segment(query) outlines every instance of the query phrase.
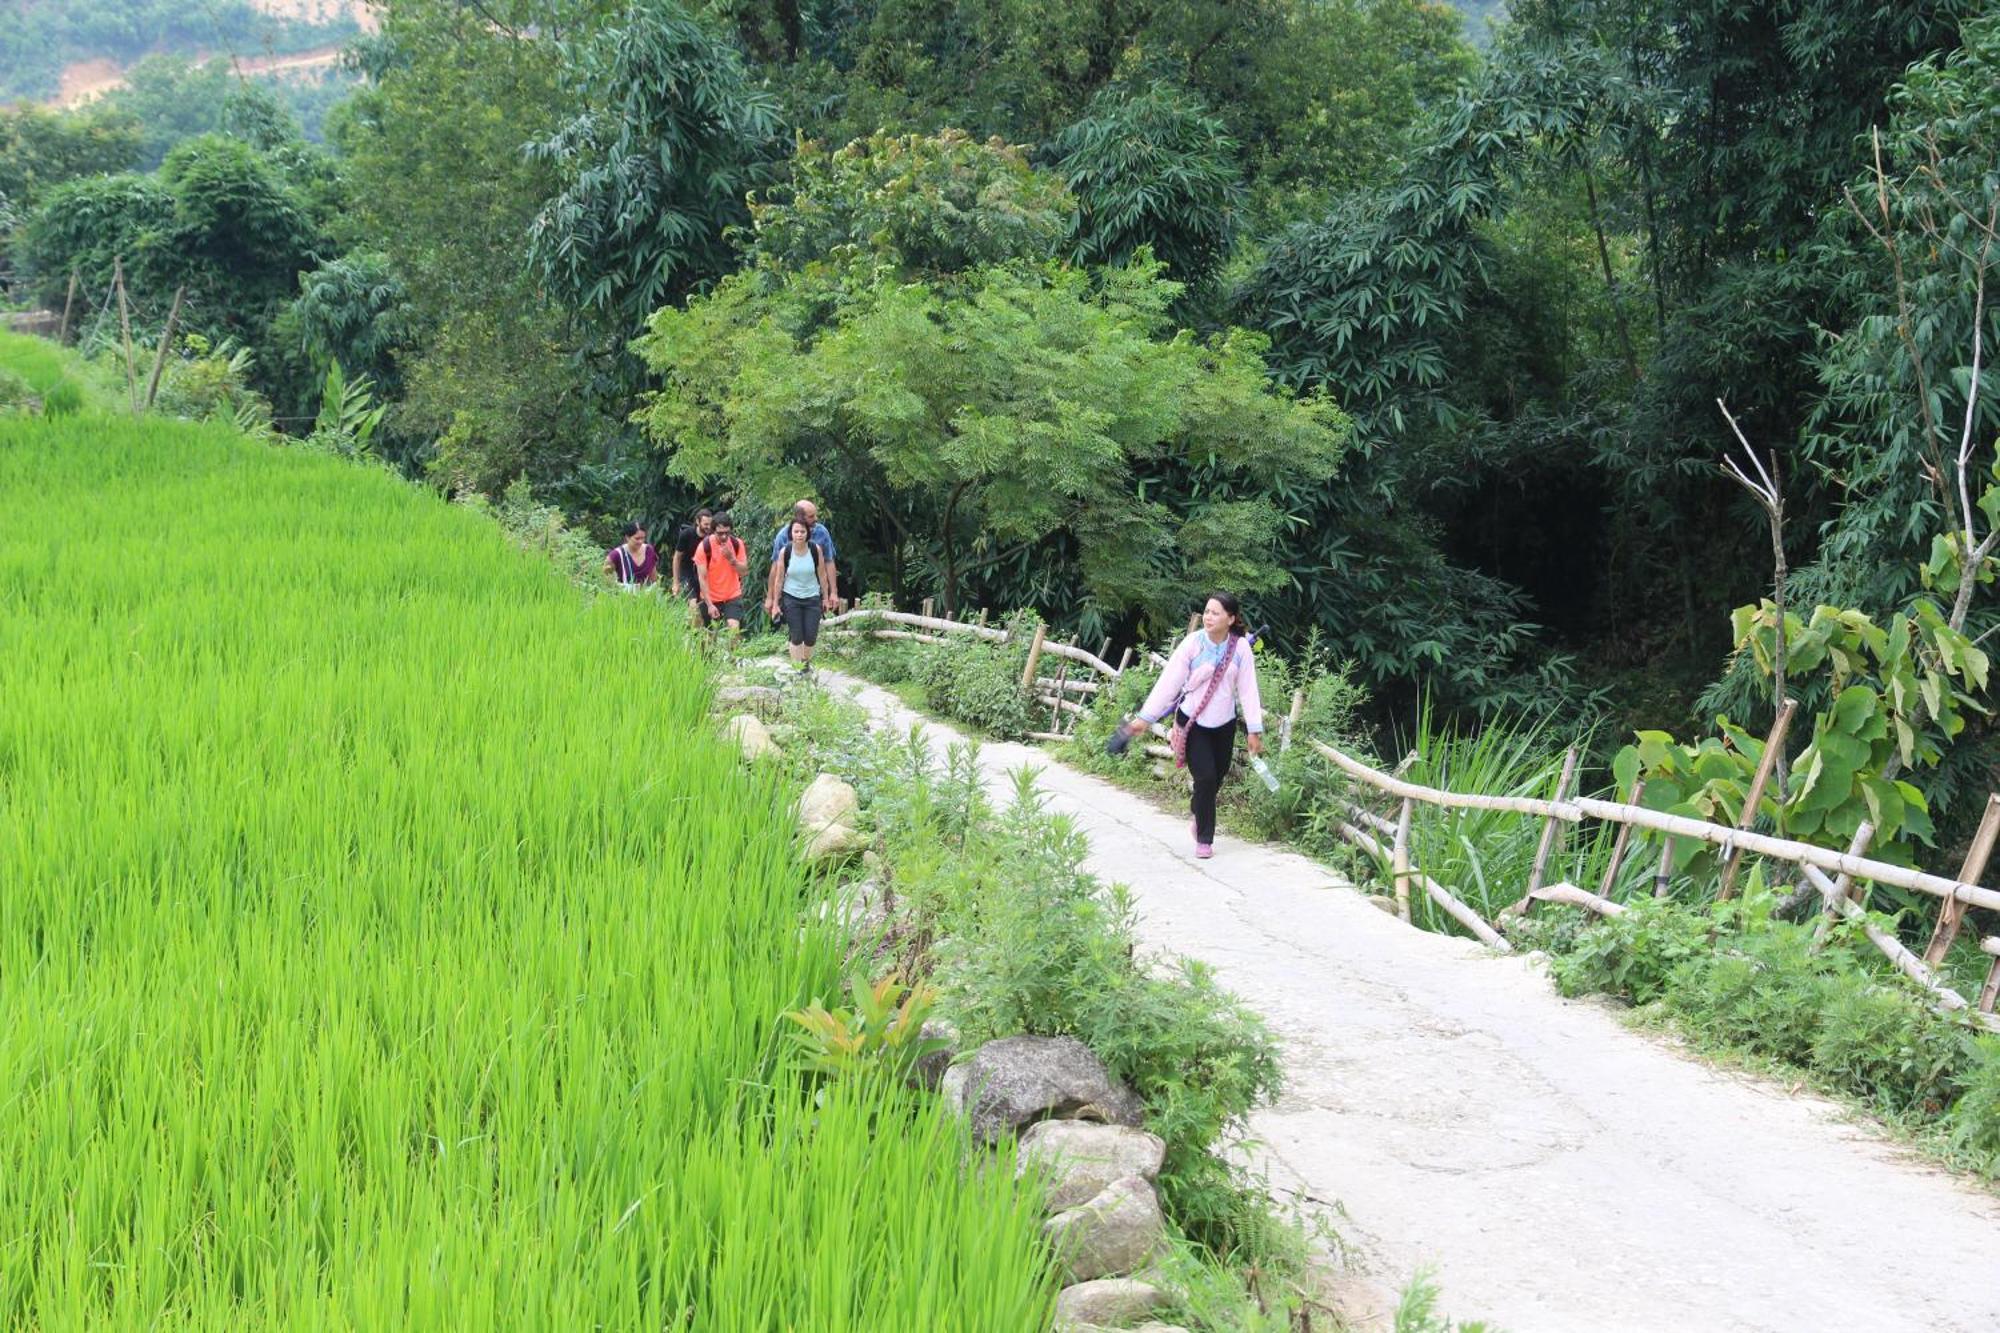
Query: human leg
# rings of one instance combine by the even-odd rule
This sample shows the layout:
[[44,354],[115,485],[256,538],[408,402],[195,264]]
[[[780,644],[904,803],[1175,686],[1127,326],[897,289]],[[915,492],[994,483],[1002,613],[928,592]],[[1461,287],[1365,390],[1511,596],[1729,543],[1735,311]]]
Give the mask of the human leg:
[[1234,719],[1220,727],[1189,726],[1186,750],[1187,767],[1193,782],[1191,809],[1195,824],[1194,833],[1198,849],[1213,844],[1215,833],[1217,792],[1230,767],[1236,724]]

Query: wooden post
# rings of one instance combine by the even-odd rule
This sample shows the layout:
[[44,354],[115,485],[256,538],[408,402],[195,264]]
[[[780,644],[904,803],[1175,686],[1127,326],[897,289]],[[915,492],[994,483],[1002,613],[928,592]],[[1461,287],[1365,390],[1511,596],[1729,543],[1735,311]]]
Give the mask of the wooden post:
[[934,599],[927,596],[921,603],[921,614],[927,618],[933,617]]
[[163,334],[157,351],[144,402],[145,409],[150,411],[153,406],[172,339],[176,330],[178,317],[185,294],[184,283],[177,290]]
[[1669,888],[1675,853],[1675,839],[1670,835],[1663,840],[1661,857],[1654,878],[1654,898],[1663,899],[1669,897]]
[[1988,937],[1981,942],[1981,949],[1995,959],[1989,967],[1988,974],[1977,1001],[1977,1008],[1980,1012],[1989,1014],[1994,1011],[1996,1000],[2000,1000],[2000,940]]
[[1411,869],[1409,843],[1414,803],[1407,797],[1402,803],[1392,847],[1392,871],[1398,918],[1406,923],[1411,921],[1410,883]]
[[[1850,841],[1847,851],[1849,855],[1859,856],[1868,849],[1875,828],[1870,821],[1863,821]],[[1836,882],[1844,897],[1857,902],[1865,901],[1865,894],[1857,893],[1851,876],[1844,872],[1838,875]],[[1830,917],[1838,913],[1830,906],[1827,913]]]
[[1062,727],[1064,691],[1069,667],[1069,659],[1061,659],[1053,685],[1051,704],[1051,721],[1049,729],[1052,733],[1062,734]]
[[114,286],[117,292],[123,339],[128,396],[133,414],[137,415],[139,408],[137,393],[136,374],[130,324],[128,299],[122,275],[122,256],[114,259]]
[[1306,692],[1303,688],[1294,691],[1287,714],[1282,725],[1279,748],[1281,754],[1289,750],[1295,731],[1302,719],[1306,701]]
[[[1778,711],[1736,823],[1739,829],[1748,830],[1753,827],[1761,798],[1783,746],[1784,739],[1790,722],[1797,709],[1797,700],[1786,698]],[[1733,848],[1725,859],[1717,900],[1727,900],[1733,897],[1735,881],[1741,865],[1741,853]]]
[[1201,617],[1199,612],[1190,614],[1187,630],[1190,634],[1201,626]]
[[982,607],[979,612],[977,619],[977,624],[981,627],[985,627],[988,623],[990,612],[989,608]]
[[[1560,821],[1551,815],[1545,819],[1544,828],[1532,869],[1527,891],[1530,896],[1542,886],[1546,869],[1557,840]],[[1555,795],[1558,804],[1565,799],[1578,763],[1578,751],[1573,745],[1566,753]]]
[[[1626,850],[1631,829],[1630,824],[1620,824],[1608,864],[1598,890],[1598,897],[1610,899]],[[1628,799],[1629,804],[1637,805],[1643,793],[1644,779],[1635,778]]]
[[1129,645],[1123,652],[1115,670],[1115,676],[1121,677],[1130,666],[1134,655],[1134,649]]
[[59,345],[67,345],[75,297],[78,287],[79,277],[77,269],[73,266],[69,278],[68,287],[58,337]]
[[[2000,838],[2000,793],[1990,793],[1980,824],[1957,877],[1961,883],[1976,884],[1983,875],[1996,843]],[[1925,963],[1934,967],[1944,960],[1962,924],[1966,904],[1955,898],[1942,900],[1938,920],[1932,937],[1923,954]]]
[[1042,652],[1046,634],[1046,625],[1037,622],[1022,679],[1022,687],[1024,691],[1032,691]]

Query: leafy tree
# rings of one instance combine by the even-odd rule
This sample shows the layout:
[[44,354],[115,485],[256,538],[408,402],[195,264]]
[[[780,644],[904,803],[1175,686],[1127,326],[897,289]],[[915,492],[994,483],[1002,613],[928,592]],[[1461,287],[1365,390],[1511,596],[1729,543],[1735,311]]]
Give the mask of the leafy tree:
[[530,229],[529,259],[558,300],[603,319],[620,341],[638,329],[647,314],[721,274],[730,265],[724,230],[747,220],[743,198],[771,175],[776,123],[774,100],[751,87],[735,52],[668,0],[634,6],[622,22],[570,47],[567,61],[579,75],[588,109],[528,148],[528,157],[554,167],[563,188],[538,214]]
[[28,104],[0,109],[0,195],[21,209],[32,208],[49,189],[70,180],[127,171],[136,165],[141,151],[140,125],[133,117],[104,107],[94,107],[82,112],[58,113]]
[[[86,297],[95,299],[109,287],[115,262],[122,257],[128,266],[145,272],[171,232],[175,201],[171,191],[151,175],[124,174],[77,179],[48,190],[40,208],[30,216],[17,253],[38,300],[46,305],[64,301],[69,273],[76,269],[85,284]],[[164,266],[172,264],[170,255],[157,261]]]
[[297,343],[319,375],[337,362],[349,377],[366,376],[384,396],[399,398],[403,386],[396,360],[416,339],[415,317],[404,286],[381,253],[362,251],[346,254],[300,276],[300,294],[286,314],[282,332]]
[[1121,264],[1143,246],[1150,246],[1174,279],[1195,290],[1204,287],[1230,249],[1242,189],[1235,144],[1222,123],[1194,97],[1161,81],[1136,89],[1115,86],[1095,98],[1084,118],[1060,132],[1050,145],[1055,169],[1079,203],[1070,241],[1072,260],[1085,264]]

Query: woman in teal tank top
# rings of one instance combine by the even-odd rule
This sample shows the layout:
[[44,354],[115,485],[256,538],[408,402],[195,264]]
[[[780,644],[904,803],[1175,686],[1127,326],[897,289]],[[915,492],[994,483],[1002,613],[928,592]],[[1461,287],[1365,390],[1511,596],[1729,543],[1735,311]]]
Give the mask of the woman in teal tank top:
[[789,540],[773,562],[766,611],[775,620],[782,618],[788,630],[791,659],[802,675],[809,673],[823,608],[834,595],[821,553],[810,541],[811,526],[795,518],[789,529]]

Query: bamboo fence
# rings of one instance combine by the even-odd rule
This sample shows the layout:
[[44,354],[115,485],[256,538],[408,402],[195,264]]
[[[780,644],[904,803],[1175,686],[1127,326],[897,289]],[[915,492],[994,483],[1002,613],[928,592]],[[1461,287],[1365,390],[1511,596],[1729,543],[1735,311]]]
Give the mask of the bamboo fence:
[[[1940,978],[1936,970],[1962,926],[1967,906],[2000,911],[2000,891],[1979,883],[2000,838],[2000,794],[1990,795],[1979,831],[1955,878],[1865,856],[1872,830],[1865,824],[1843,851],[1755,831],[1755,812],[1796,707],[1789,699],[1779,713],[1736,825],[1724,825],[1649,809],[1639,803],[1644,783],[1636,783],[1624,802],[1582,796],[1574,790],[1579,755],[1567,753],[1554,798],[1450,792],[1409,781],[1396,772],[1385,773],[1320,740],[1299,738],[1358,785],[1399,802],[1394,820],[1370,811],[1357,800],[1341,800],[1336,826],[1344,839],[1382,863],[1392,880],[1397,916],[1409,922],[1414,889],[1490,948],[1509,951],[1503,926],[1541,903],[1564,903],[1609,918],[1628,910],[1611,896],[1634,835],[1658,835],[1662,846],[1652,884],[1655,897],[1668,897],[1678,842],[1718,846],[1722,868],[1719,897],[1731,897],[1746,856],[1794,866],[1830,919],[1852,921],[1878,950],[1946,1011],[1962,1012],[1989,1029],[2000,1031],[2000,936],[1983,938],[1979,947],[1991,961],[1980,995],[1971,1003]],[[1542,835],[1523,896],[1490,922],[1411,860],[1411,827],[1417,806],[1509,812],[1543,820]],[[1049,730],[1029,733],[1035,740],[1068,741],[1079,717],[1130,668],[1135,654],[1128,648],[1115,666],[1101,653],[1049,639],[1045,625],[1036,624],[1022,676],[1022,689],[1050,711]],[[1012,632],[975,623],[932,616],[863,607],[829,619],[825,628],[837,635],[942,643],[955,634],[1008,643]],[[1940,900],[1939,918],[1927,948],[1919,956],[1868,917],[1861,885],[1873,882],[1908,889]],[[1565,881],[1543,883],[1552,865],[1559,863],[1565,830],[1589,818],[1617,826],[1610,859],[1595,892]],[[1280,731],[1280,750],[1293,744],[1306,699],[1297,691]],[[1167,747],[1154,743],[1146,752],[1164,758]],[[1165,665],[1160,654],[1147,652],[1148,665]],[[1058,662],[1053,676],[1043,669],[1047,658]],[[1152,732],[1163,741],[1167,730],[1155,724]]]

